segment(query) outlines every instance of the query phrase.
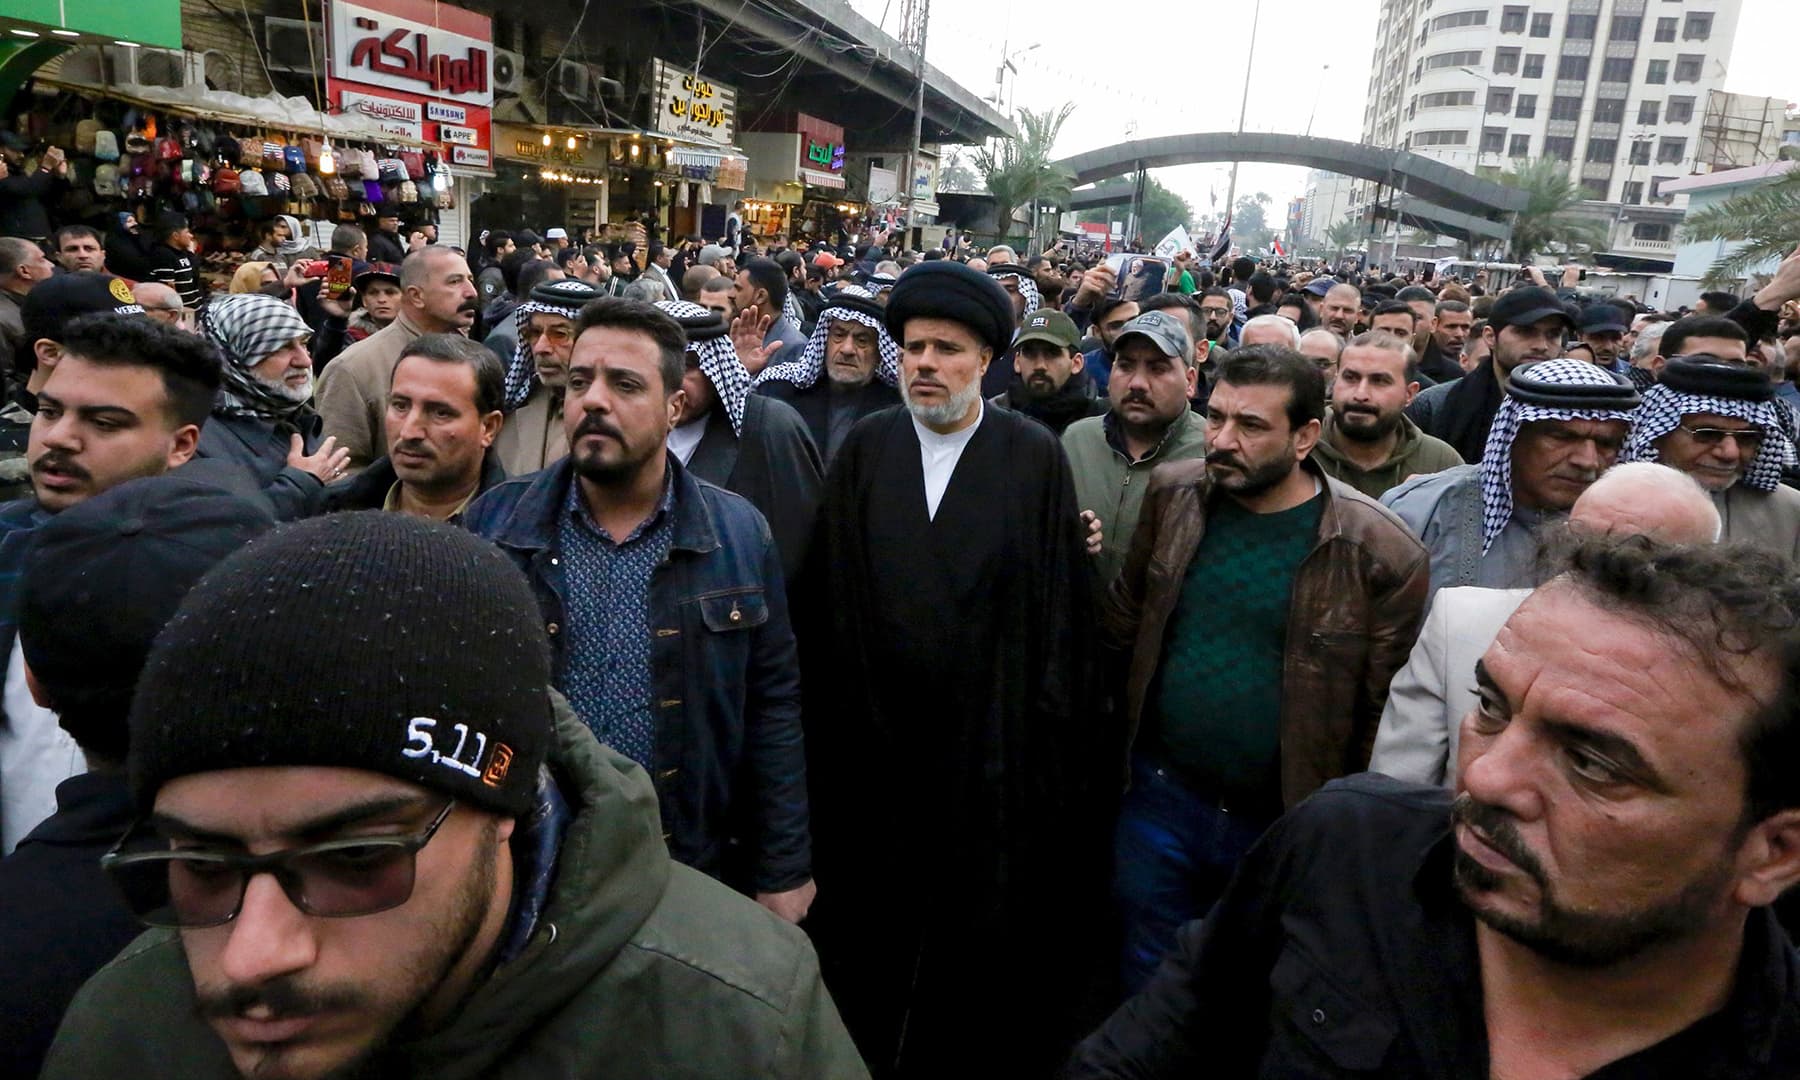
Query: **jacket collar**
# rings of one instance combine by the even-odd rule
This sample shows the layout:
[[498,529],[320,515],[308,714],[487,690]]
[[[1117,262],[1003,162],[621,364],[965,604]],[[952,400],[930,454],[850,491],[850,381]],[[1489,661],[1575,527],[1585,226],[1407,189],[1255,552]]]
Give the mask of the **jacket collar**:
[[[1197,422],[1196,415],[1191,408],[1184,408],[1182,414],[1172,421],[1161,440],[1139,461],[1151,461],[1157,459],[1166,446],[1185,435],[1191,425]],[[1103,431],[1107,445],[1131,462],[1130,455],[1124,440],[1122,428],[1115,411],[1109,408],[1102,418]]]
[[[566,502],[570,485],[575,482],[572,454],[537,473],[495,537],[495,542],[507,547],[528,551],[545,550],[553,544],[559,528],[558,516]],[[721,547],[710,510],[701,489],[701,482],[688,471],[674,454],[664,451],[673,489],[671,549],[703,554]]]
[[[1422,430],[1402,411],[1395,444],[1387,458],[1378,468],[1385,468],[1403,459],[1415,449],[1422,435]],[[1319,446],[1327,449],[1331,456],[1349,462],[1335,438],[1338,428],[1334,409],[1327,409]]]
[[[1299,469],[1317,481],[1320,495],[1323,500],[1320,521],[1317,533],[1317,543],[1323,543],[1341,536],[1344,530],[1338,509],[1341,491],[1334,490],[1334,483],[1309,453],[1300,463]],[[1209,474],[1204,476],[1197,482],[1203,505],[1211,506],[1215,497],[1223,497],[1216,489]]]

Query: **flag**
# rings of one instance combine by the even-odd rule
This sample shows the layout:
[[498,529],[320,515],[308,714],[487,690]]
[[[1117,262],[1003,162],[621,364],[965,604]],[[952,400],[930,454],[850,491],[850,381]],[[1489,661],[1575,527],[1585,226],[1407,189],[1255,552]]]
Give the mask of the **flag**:
[[1172,258],[1183,250],[1193,250],[1195,246],[1185,227],[1177,224],[1156,246],[1152,254],[1164,258]]
[[1219,230],[1218,235],[1210,255],[1211,261],[1216,264],[1226,256],[1231,247],[1231,225],[1232,215],[1229,208],[1225,219]]
[[1272,238],[1271,243],[1271,251],[1274,256],[1279,257],[1285,257],[1285,252],[1282,247],[1278,238]]

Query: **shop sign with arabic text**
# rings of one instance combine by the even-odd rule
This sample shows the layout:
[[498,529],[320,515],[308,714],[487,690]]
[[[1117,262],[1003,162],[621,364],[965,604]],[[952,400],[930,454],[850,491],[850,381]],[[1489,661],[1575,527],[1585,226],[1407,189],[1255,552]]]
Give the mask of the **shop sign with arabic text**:
[[724,146],[732,145],[735,133],[736,93],[734,88],[696,75],[659,59],[653,61],[652,74],[656,92],[651,126],[659,133]]
[[492,59],[491,42],[366,7],[337,0],[331,4],[331,74],[338,79],[406,91],[423,96],[485,107],[492,105],[491,67]]

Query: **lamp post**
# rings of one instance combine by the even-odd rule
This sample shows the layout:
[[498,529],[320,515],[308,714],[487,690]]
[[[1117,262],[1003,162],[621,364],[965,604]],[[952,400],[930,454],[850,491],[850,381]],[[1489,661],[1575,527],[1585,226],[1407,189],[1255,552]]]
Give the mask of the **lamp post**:
[[1487,77],[1465,66],[1457,69],[1481,81],[1483,85],[1482,98],[1482,108],[1478,125],[1475,149],[1475,167],[1474,172],[1479,173],[1485,129],[1485,122],[1488,112],[1491,82]]
[[[1004,94],[1005,73],[1010,70],[1014,75],[1014,89],[1016,93],[1017,66],[1013,63],[1014,58],[1022,56],[1041,47],[1041,43],[1035,43],[1018,50],[1009,51],[1003,41],[1002,60],[996,71],[996,89],[993,101],[996,108],[1002,107]],[[1011,114],[1013,102],[1009,97],[1004,103],[1008,114]]]

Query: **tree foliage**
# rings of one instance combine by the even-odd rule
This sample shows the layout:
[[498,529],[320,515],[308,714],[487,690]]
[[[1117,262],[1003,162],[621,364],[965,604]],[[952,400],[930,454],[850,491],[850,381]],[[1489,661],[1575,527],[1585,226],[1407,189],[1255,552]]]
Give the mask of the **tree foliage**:
[[1351,249],[1364,239],[1364,226],[1361,220],[1353,216],[1342,219],[1327,228],[1324,239],[1334,261],[1341,258],[1345,252]]
[[1517,162],[1498,178],[1500,183],[1525,191],[1528,198],[1527,206],[1516,215],[1510,249],[1512,258],[1525,261],[1539,255],[1553,253],[1574,254],[1605,246],[1607,242],[1607,225],[1578,212],[1585,195],[1564,164],[1551,157]]
[[974,151],[974,163],[999,206],[998,221],[1002,236],[1012,232],[1012,215],[1018,208],[1038,202],[1067,206],[1070,200],[1072,175],[1054,165],[1054,144],[1074,105],[1066,102],[1060,109],[1037,112],[1021,108],[1016,115],[1019,138],[1003,139]]
[[1771,258],[1778,261],[1800,246],[1800,168],[1794,168],[1773,182],[1763,184],[1701,209],[1690,209],[1680,230],[1683,238],[1690,241],[1722,241],[1739,245],[1713,262],[1702,281],[1714,287],[1732,284],[1744,278],[1749,269]]
[[[1188,225],[1192,222],[1192,209],[1185,199],[1163,186],[1154,176],[1147,177],[1140,215],[1140,232],[1152,244],[1177,226]],[[1082,210],[1077,220],[1098,223],[1113,220],[1123,221],[1128,211],[1128,206]],[[1111,178],[1098,182],[1092,190],[1129,195],[1135,180],[1128,176]]]

